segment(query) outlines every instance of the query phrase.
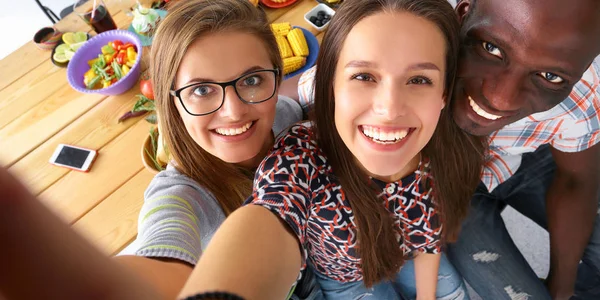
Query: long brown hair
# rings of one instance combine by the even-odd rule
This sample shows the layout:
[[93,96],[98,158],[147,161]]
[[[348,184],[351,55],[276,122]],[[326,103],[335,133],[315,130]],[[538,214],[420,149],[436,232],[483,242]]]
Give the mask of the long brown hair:
[[[446,67],[444,95],[450,102],[456,72],[459,47],[459,25],[457,17],[447,0],[349,0],[344,2],[334,16],[324,37],[317,62],[317,68],[315,80],[315,106],[312,116],[316,126],[317,140],[331,164],[335,175],[342,185],[345,195],[351,204],[357,228],[358,247],[365,286],[370,286],[379,281],[393,278],[404,261],[404,256],[399,246],[394,220],[368,182],[368,176],[355,162],[352,154],[339,135],[334,121],[335,101],[333,86],[335,71],[342,45],[353,26],[365,17],[382,12],[407,12],[428,20],[436,25],[446,37]],[[454,122],[450,112],[448,103],[442,111],[437,127],[431,139],[421,153],[430,160],[428,172],[435,178],[435,184],[431,185],[443,227],[443,241],[454,241],[458,234],[461,223],[467,213],[471,197],[479,181],[486,147],[485,139],[472,136],[461,130]]]
[[253,170],[246,170],[225,162],[202,149],[192,138],[187,131],[175,105],[174,99],[168,92],[173,86],[179,66],[186,51],[195,40],[204,35],[226,31],[237,31],[250,33],[259,38],[263,43],[275,68],[282,69],[282,63],[276,42],[264,13],[251,5],[249,1],[231,0],[191,0],[189,1],[176,1],[168,7],[169,13],[160,24],[154,37],[151,53],[151,78],[153,83],[161,133],[179,171],[191,178],[207,189],[215,196],[227,216],[238,208],[251,193]]

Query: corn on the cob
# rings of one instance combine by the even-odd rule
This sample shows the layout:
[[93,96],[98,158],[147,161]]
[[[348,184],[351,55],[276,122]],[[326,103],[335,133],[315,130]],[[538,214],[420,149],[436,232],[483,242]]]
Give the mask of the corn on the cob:
[[284,36],[276,35],[276,39],[281,56],[282,59],[287,58],[293,56],[293,54],[292,50],[288,41]]
[[307,56],[309,55],[309,51],[307,43],[303,33],[301,29],[297,28],[295,28],[288,33],[287,37],[291,47],[294,54],[294,56]]
[[291,29],[291,26],[289,22],[283,22],[279,23],[274,23],[270,25],[271,27],[271,29],[275,35],[280,35],[287,36],[287,35]]
[[306,63],[306,57],[298,56],[295,56],[283,59],[283,72],[284,74],[288,74],[297,70],[304,66]]

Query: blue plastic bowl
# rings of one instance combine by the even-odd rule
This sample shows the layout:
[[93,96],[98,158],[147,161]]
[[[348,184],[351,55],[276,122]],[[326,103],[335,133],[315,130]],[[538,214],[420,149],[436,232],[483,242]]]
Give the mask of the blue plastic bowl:
[[[137,35],[125,30],[111,30],[100,34],[87,41],[75,54],[69,63],[67,69],[67,79],[72,88],[82,93],[98,93],[104,95],[117,95],[125,93],[137,83],[141,72],[142,44]],[[109,42],[114,40],[120,40],[125,43],[129,42],[135,45],[138,54],[135,63],[128,73],[122,78],[107,88],[91,90],[86,88],[84,84],[84,75],[90,68],[87,62],[98,57],[101,52],[101,48]]]

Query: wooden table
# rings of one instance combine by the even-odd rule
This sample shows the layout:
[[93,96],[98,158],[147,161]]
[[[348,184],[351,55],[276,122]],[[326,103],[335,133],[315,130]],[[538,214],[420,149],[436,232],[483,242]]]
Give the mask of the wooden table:
[[[123,95],[111,96],[78,93],[69,86],[66,77],[66,69],[54,66],[50,60],[50,52],[39,49],[30,42],[0,61],[0,165],[7,167],[14,173],[52,210],[92,242],[108,254],[114,255],[134,240],[137,234],[137,220],[139,211],[143,203],[143,193],[153,176],[142,164],[140,152],[142,144],[152,126],[141,117],[117,123],[119,116],[131,109],[136,100],[135,95],[140,93],[138,85]],[[47,161],[60,142],[98,150],[98,157],[88,174],[50,165]],[[303,15],[318,3],[313,0],[300,0],[292,6],[279,9],[264,8],[271,22],[286,21],[305,28],[316,34],[320,42],[322,36],[304,20]],[[119,28],[126,29],[132,19],[124,13],[129,1],[104,0]],[[78,16],[71,14],[55,25],[60,31],[93,31]],[[143,53],[142,70],[146,70],[149,64],[148,55],[149,49],[145,48]]]

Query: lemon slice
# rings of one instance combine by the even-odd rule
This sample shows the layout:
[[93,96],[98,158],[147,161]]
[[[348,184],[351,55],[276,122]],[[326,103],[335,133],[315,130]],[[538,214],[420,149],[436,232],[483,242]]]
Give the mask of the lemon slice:
[[64,53],[55,53],[53,56],[54,61],[58,63],[65,63],[69,61],[69,59],[67,59]]
[[69,45],[75,44],[87,41],[87,34],[84,32],[68,32],[63,34],[62,38],[65,43]]
[[70,49],[75,52],[82,46],[87,42],[85,41],[81,42],[80,42],[73,44],[70,45]]
[[70,50],[65,50],[63,55],[64,55],[65,58],[70,61],[73,57],[75,53],[74,51]]
[[55,50],[55,54],[64,54],[65,50],[69,50],[70,49],[69,45],[65,44],[61,44],[57,46]]

